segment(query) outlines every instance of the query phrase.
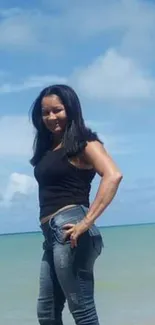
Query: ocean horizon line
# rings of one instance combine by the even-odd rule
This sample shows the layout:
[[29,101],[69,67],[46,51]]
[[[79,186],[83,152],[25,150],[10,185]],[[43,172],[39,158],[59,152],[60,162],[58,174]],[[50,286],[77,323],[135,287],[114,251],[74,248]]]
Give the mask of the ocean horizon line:
[[[97,226],[97,227],[101,229],[106,228],[118,228],[129,227],[148,226],[155,225],[155,222],[149,222],[147,223],[143,223],[127,224],[113,225]],[[41,233],[41,230],[37,230],[35,231],[29,231],[17,232],[1,233],[0,232],[0,236],[18,235],[30,234],[34,234]]]

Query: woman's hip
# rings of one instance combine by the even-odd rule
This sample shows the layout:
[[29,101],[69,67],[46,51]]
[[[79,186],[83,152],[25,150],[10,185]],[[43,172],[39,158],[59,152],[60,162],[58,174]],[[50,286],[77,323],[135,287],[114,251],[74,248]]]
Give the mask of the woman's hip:
[[[83,219],[86,214],[88,210],[88,208],[82,205],[78,205],[70,207],[69,207],[55,214],[54,217],[49,218],[48,222],[44,223],[46,224],[41,224],[41,228],[43,232],[46,242],[46,243],[50,243],[50,246],[54,246],[51,244],[58,244],[62,245],[66,244],[70,244],[70,240],[68,237],[65,241],[64,237],[65,237],[63,226],[67,223],[70,223],[75,224],[79,222]],[[81,240],[86,246],[85,245],[86,248],[91,241],[95,250],[98,255],[100,254],[103,246],[103,241],[100,233],[98,228],[93,224],[86,233],[82,234],[79,238],[79,244]],[[49,244],[45,246],[49,247]]]

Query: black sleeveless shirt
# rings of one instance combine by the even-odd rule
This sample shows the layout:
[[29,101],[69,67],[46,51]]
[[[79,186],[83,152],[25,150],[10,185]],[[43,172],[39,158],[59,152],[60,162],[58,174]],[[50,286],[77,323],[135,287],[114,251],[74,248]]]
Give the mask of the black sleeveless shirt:
[[91,183],[95,175],[94,169],[82,169],[77,167],[70,163],[66,154],[63,148],[60,148],[54,151],[50,150],[47,151],[39,162],[34,169],[34,174],[39,186],[39,196],[40,214],[40,218],[47,216],[54,213],[61,208],[68,205],[75,204],[81,204],[89,208],[89,196],[91,187]]

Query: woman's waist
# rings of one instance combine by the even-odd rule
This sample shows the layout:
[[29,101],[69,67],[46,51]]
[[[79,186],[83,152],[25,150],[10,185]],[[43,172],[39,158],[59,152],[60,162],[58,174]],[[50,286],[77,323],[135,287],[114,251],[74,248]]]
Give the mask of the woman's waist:
[[44,222],[43,219],[56,214],[60,212],[69,207],[75,207],[73,206],[83,205],[87,207],[89,207],[89,200],[88,200],[84,198],[80,198],[74,199],[75,198],[70,198],[67,200],[62,198],[62,200],[52,200],[49,202],[44,204],[40,204],[40,221],[43,222]]
[[72,205],[68,205],[61,208],[57,210],[53,213],[48,214],[48,215],[41,218],[40,220],[41,224],[43,224],[47,222],[47,221],[55,216],[61,212],[62,212],[69,209],[74,207],[78,205],[72,204]]
[[[51,247],[55,241],[60,243],[64,243],[64,231],[63,226],[67,223],[76,224],[80,222],[84,218],[88,211],[88,208],[83,205],[73,205],[71,206],[66,206],[62,208],[64,209],[59,210],[53,215],[51,215],[47,216],[47,219],[45,223],[41,223],[40,227],[41,227],[45,239]],[[93,224],[88,230],[87,235],[88,233],[90,237],[97,237],[101,239],[101,236],[99,231],[95,224]]]
[[47,215],[46,217],[41,218],[40,223],[41,221],[41,225],[43,225],[50,222],[51,225],[52,221],[55,225],[56,226],[58,226],[64,223],[74,221],[72,220],[77,220],[77,221],[82,219],[88,210],[88,207],[84,206],[86,205],[78,204],[80,205],[71,204],[73,205],[68,205],[63,207],[55,212],[55,213]]

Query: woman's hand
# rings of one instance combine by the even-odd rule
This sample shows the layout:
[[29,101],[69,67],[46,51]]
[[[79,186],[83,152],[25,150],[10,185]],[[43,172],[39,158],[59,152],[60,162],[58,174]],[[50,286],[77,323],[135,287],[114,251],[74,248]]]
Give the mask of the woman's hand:
[[65,231],[64,240],[68,237],[70,237],[71,245],[72,249],[73,248],[77,246],[77,240],[80,235],[89,229],[89,227],[85,221],[83,220],[81,221],[76,224],[70,224],[72,223],[66,224],[64,225],[63,228]]

